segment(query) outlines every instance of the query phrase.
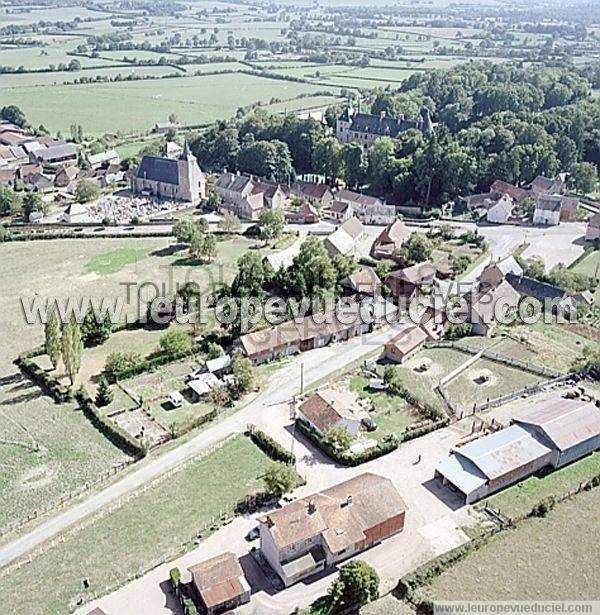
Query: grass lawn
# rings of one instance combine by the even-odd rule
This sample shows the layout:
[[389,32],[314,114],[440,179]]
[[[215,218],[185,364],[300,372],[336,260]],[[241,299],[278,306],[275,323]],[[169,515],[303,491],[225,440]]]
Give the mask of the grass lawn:
[[528,519],[518,524],[516,530],[508,530],[496,535],[488,543],[455,564],[419,591],[419,596],[431,600],[600,600],[600,585],[597,572],[600,568],[600,551],[597,545],[598,509],[600,505],[600,489],[595,489],[560,504],[545,518]]
[[407,404],[405,400],[399,396],[383,391],[373,391],[368,388],[368,379],[360,374],[352,378],[349,384],[350,390],[355,392],[361,397],[369,399],[374,404],[374,409],[370,414],[377,424],[378,428],[374,435],[378,437],[389,434],[394,434],[398,435],[402,433],[406,427],[420,420],[419,414]]
[[0,407],[0,488],[0,528],[25,518],[29,512],[42,507],[50,506],[61,497],[108,471],[115,463],[126,460],[126,456],[95,429],[73,404],[57,406],[49,398],[42,396],[38,388],[26,380],[4,385]]
[[[546,378],[487,359],[481,358],[461,373],[446,386],[447,390],[454,400],[467,410],[474,405],[502,396],[544,380]],[[483,370],[489,370],[492,374],[486,382],[479,383],[478,378]],[[464,354],[466,362],[472,355]]]
[[[504,515],[510,518],[518,517],[528,514],[536,503],[545,498],[552,496],[558,497],[577,488],[581,482],[589,480],[600,473],[600,452],[595,453],[565,467],[540,476],[534,476],[503,491],[486,499],[490,506],[501,511]],[[486,504],[482,502],[480,506],[482,507]]]
[[[134,498],[110,515],[101,518],[36,559],[30,564],[0,580],[0,592],[4,596],[3,612],[25,612],[29,615],[66,612],[70,601],[77,596],[83,595],[82,578],[90,578],[91,591],[101,591],[109,585],[122,582],[128,577],[190,539],[205,523],[209,524],[226,509],[232,511],[237,501],[260,490],[262,486],[261,477],[271,462],[250,440],[243,436],[238,436],[208,457],[198,460]],[[51,583],[39,583],[39,579],[52,579]]]
[[124,248],[121,248],[97,255],[90,259],[86,266],[86,271],[100,275],[107,275],[118,272],[126,266],[130,264],[138,262],[146,257],[147,253],[146,249]]
[[572,268],[572,271],[591,277],[600,278],[600,250],[596,250],[591,252],[587,255]]

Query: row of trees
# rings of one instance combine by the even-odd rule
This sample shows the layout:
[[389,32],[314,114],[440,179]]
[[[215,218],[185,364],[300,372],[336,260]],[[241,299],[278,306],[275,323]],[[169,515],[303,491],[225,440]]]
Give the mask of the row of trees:
[[81,357],[83,350],[83,341],[81,328],[74,318],[61,325],[57,311],[54,310],[50,312],[45,328],[45,350],[54,369],[57,369],[60,364],[61,359],[64,366],[71,385],[74,385],[76,377],[80,369],[81,363]]

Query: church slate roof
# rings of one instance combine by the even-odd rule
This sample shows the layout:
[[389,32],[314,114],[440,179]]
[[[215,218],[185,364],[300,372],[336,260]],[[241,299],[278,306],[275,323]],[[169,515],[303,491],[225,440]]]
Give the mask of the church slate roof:
[[176,185],[179,185],[179,172],[177,160],[151,156],[144,156],[136,173],[136,177],[143,179]]

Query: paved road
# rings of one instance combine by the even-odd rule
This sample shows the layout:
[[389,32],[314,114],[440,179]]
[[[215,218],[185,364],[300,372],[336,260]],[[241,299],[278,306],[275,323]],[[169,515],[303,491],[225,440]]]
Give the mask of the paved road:
[[388,327],[338,345],[328,346],[305,353],[292,359],[289,365],[274,374],[265,390],[259,397],[237,413],[203,431],[187,442],[147,462],[142,462],[143,465],[112,485],[41,524],[30,532],[0,548],[0,567],[22,556],[70,526],[184,462],[196,456],[231,433],[243,431],[261,410],[289,399],[300,390],[300,364],[305,363],[304,384],[310,384],[355,361],[375,350],[407,325],[399,324],[392,327]]

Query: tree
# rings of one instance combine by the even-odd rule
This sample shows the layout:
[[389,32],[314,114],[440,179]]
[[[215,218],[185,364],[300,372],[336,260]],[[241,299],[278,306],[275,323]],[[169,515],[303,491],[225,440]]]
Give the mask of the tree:
[[245,393],[249,391],[254,387],[255,377],[254,368],[252,362],[237,351],[232,358],[232,372],[236,382],[236,387],[240,393]]
[[350,188],[356,188],[364,183],[366,176],[368,165],[364,150],[360,144],[356,143],[350,143],[343,146],[342,155],[343,164],[345,173],[344,174],[346,182]]
[[23,201],[23,210],[25,218],[28,219],[31,213],[39,211],[45,211],[46,207],[42,200],[41,196],[37,193],[33,192],[29,192],[24,196]]
[[354,440],[353,435],[348,430],[343,427],[331,427],[325,432],[323,440],[325,444],[329,446],[335,450],[340,452],[348,449]]
[[173,234],[179,243],[190,244],[194,236],[198,230],[193,220],[185,217],[184,219],[180,219],[175,222],[172,229]]
[[15,105],[11,105],[5,106],[0,110],[0,115],[4,121],[11,123],[23,128],[27,126],[27,122],[26,117],[22,110]]
[[266,471],[263,477],[266,492],[271,495],[280,496],[293,490],[297,483],[297,475],[293,466],[280,462],[273,462]]
[[104,377],[100,380],[95,401],[98,407],[103,407],[108,406],[112,402],[114,397],[113,392],[110,387],[107,380]]
[[86,203],[94,200],[98,198],[100,194],[100,190],[97,184],[89,180],[83,180],[78,183],[75,194],[77,202],[82,203]]
[[246,297],[260,297],[263,293],[263,287],[270,281],[271,277],[269,269],[262,256],[256,251],[249,251],[242,255],[237,262],[238,271],[232,283],[231,287],[232,295],[237,298]]
[[333,612],[339,612],[354,606],[364,605],[378,598],[379,594],[379,578],[373,567],[361,560],[354,560],[341,567],[338,577],[334,580],[328,591],[329,604]]
[[63,363],[70,381],[71,385],[74,385],[76,377],[80,370],[83,345],[80,326],[73,317],[71,320],[63,324],[62,332],[61,349]]
[[425,234],[418,232],[414,232],[404,243],[401,249],[401,254],[406,261],[410,263],[420,263],[429,259],[432,252],[432,246],[431,242]]
[[206,233],[203,240],[201,256],[205,259],[209,261],[213,260],[217,255],[217,241],[215,236],[211,233]]
[[22,205],[22,196],[10,188],[6,187],[0,187],[0,215],[5,215],[18,212]]
[[589,162],[581,162],[571,165],[571,174],[570,181],[579,193],[587,194],[595,191],[596,187],[598,184],[598,171],[596,166]]
[[98,318],[93,308],[88,308],[81,327],[81,334],[83,343],[87,347],[101,344],[109,338],[113,329],[112,324],[106,314],[102,314]]
[[48,356],[53,367],[55,370],[57,368],[61,358],[61,334],[59,317],[56,309],[54,306],[50,312],[45,327],[45,351]]
[[209,342],[206,349],[206,353],[209,359],[215,359],[225,355],[223,348],[215,342]]
[[186,330],[175,328],[165,333],[159,340],[159,349],[164,353],[170,353],[168,354],[183,352],[192,348],[192,340]]
[[335,137],[327,137],[320,140],[316,145],[313,152],[313,167],[316,172],[324,175],[326,182],[337,183],[337,180],[342,177],[343,171],[343,164],[342,147]]
[[275,208],[266,209],[260,214],[259,223],[261,230],[261,236],[267,243],[280,237],[284,231],[286,223],[285,214],[282,208],[277,207]]
[[120,372],[135,366],[142,361],[140,354],[129,352],[115,352],[110,354],[109,354],[105,362],[104,371],[108,376],[112,378]]
[[237,232],[241,229],[241,224],[239,218],[235,214],[231,212],[226,212],[223,217],[219,223],[219,228],[224,232],[229,234]]

